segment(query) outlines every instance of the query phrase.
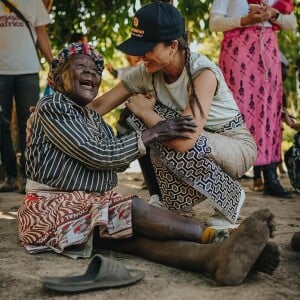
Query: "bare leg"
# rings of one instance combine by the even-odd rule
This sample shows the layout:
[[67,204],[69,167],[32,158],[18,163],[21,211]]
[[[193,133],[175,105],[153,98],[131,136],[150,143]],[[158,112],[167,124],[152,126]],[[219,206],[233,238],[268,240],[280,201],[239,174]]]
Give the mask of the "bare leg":
[[198,243],[200,242],[203,231],[206,227],[201,225],[193,220],[179,215],[171,211],[167,211],[148,204],[144,201],[138,198],[133,198],[132,203],[132,223],[134,234],[145,237],[157,240],[180,240],[193,241]]
[[216,280],[219,285],[236,285],[241,283],[250,271],[268,242],[269,237],[273,235],[274,227],[273,214],[267,209],[255,212],[248,218],[243,221],[239,228],[234,231],[230,237],[223,242],[212,244],[201,244],[193,242],[175,240],[163,241],[155,240],[138,236],[134,238],[126,240],[101,240],[100,245],[102,247],[143,257],[152,261],[192,271],[196,271],[210,274]]

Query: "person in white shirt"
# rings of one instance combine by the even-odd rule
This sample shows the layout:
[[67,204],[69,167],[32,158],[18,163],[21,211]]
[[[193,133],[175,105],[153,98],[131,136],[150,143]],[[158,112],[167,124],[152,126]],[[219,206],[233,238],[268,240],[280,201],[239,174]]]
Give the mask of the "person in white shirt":
[[[13,3],[18,10],[22,13],[29,23],[30,28],[35,42],[33,41],[29,30],[22,20],[2,2],[0,2],[0,37],[1,43],[0,50],[0,105],[2,109],[2,114],[5,121],[1,125],[0,137],[1,143],[1,158],[5,173],[5,180],[0,186],[0,192],[11,192],[18,189],[17,182],[18,174],[20,177],[20,192],[25,193],[25,184],[26,180],[24,152],[26,144],[26,122],[30,114],[29,109],[30,106],[35,106],[39,98],[39,72],[41,68],[35,45],[36,44],[48,63],[52,61],[52,56],[49,37],[45,27],[50,21],[44,3],[40,0],[30,0],[26,1],[18,0],[14,0]],[[20,174],[18,172],[16,157],[11,134],[11,121],[13,106],[15,100],[18,128],[19,126],[19,138],[18,142],[21,154],[20,167]]]

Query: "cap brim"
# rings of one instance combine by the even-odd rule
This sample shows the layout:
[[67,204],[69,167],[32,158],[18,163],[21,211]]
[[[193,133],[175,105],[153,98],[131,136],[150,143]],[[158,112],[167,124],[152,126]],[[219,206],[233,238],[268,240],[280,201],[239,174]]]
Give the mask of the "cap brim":
[[136,56],[142,56],[146,53],[152,50],[158,43],[159,42],[148,42],[139,40],[131,37],[132,38],[130,38],[119,45],[117,47],[119,50],[129,55]]

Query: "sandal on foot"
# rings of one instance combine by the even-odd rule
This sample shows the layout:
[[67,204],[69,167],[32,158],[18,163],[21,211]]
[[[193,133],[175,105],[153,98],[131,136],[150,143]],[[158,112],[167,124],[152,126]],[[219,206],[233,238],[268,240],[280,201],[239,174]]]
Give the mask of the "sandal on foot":
[[67,292],[78,292],[90,290],[119,287],[132,284],[142,279],[145,274],[143,271],[127,269],[124,265],[117,261],[106,258],[100,255],[95,255],[89,264],[85,274],[76,276],[64,277],[45,277],[41,278],[43,286],[51,290]]
[[238,227],[238,225],[230,222],[224,217],[219,214],[216,214],[208,218],[207,223],[208,226],[220,229],[226,229],[224,228],[230,229],[234,229]]
[[202,236],[201,237],[201,243],[203,244],[207,244],[220,242],[228,238],[234,229],[225,228],[219,229],[221,228],[207,227],[203,232]]

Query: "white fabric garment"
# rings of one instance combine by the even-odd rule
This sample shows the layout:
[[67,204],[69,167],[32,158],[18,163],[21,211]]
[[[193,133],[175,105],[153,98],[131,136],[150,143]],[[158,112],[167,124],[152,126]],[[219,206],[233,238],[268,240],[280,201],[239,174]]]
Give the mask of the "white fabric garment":
[[[35,48],[29,31],[24,22],[20,19],[4,5],[4,3],[0,2],[0,75],[12,75],[38,73],[40,69],[40,64],[38,60]],[[35,39],[36,40],[35,27],[48,24],[50,21],[48,14],[42,1],[40,0],[14,0],[13,3],[22,13],[29,22]]]
[[[241,17],[246,16],[248,13],[249,8],[247,0],[214,0],[211,8],[210,13],[209,27],[211,31],[226,31],[241,27],[240,22]],[[288,15],[280,14],[276,22],[282,30],[295,30],[297,23],[294,13]],[[257,24],[259,26],[271,27],[272,25],[270,22],[266,21],[265,22]],[[269,0],[268,2],[269,6],[274,4],[275,0]]]
[[[209,69],[215,73],[218,84],[217,90],[212,102],[211,108],[209,112],[205,126],[206,129],[215,131],[229,122],[238,114],[239,110],[231,92],[228,88],[221,72],[214,62],[210,61],[207,57],[198,53],[191,53],[191,71],[193,78],[199,75],[204,69]],[[181,112],[184,110],[188,102],[188,92],[187,94],[188,76],[185,68],[180,76],[174,83],[168,84],[166,83],[162,72],[158,72],[154,74],[154,83],[160,102],[171,109]],[[153,92],[152,75],[146,73],[143,63],[126,74],[125,78],[123,80],[125,86],[131,93],[146,93]]]
[[[247,15],[248,13],[249,8],[247,0],[214,0],[210,12],[212,13],[221,14],[227,16],[234,17],[238,17]],[[276,0],[269,0],[268,3],[269,5],[273,5],[275,1]]]

